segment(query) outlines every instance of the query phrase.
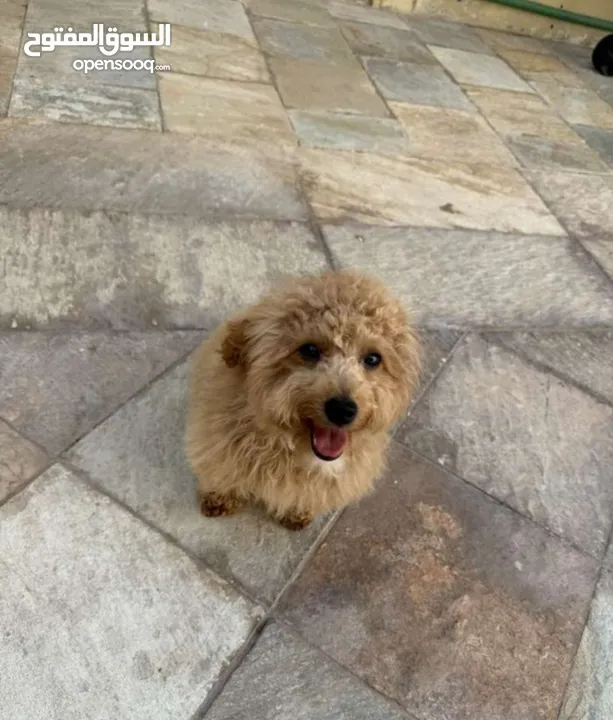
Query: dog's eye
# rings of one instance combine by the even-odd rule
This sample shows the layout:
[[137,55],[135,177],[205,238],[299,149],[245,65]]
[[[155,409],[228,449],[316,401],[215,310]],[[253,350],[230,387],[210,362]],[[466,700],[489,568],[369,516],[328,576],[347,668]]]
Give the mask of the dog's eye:
[[381,355],[378,353],[372,352],[365,355],[362,360],[363,364],[368,368],[375,368],[381,363],[382,359]]
[[315,345],[311,343],[308,343],[301,346],[298,351],[301,357],[305,360],[312,362],[316,362],[320,359],[321,355],[319,348]]

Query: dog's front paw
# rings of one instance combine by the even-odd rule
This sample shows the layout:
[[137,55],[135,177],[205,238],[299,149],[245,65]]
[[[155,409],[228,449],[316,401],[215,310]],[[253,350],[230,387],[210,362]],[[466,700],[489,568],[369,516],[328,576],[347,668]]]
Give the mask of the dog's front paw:
[[208,517],[221,517],[235,514],[242,508],[244,503],[239,499],[232,495],[223,495],[216,493],[209,493],[200,495],[200,505],[201,513]]
[[312,523],[313,519],[311,516],[304,514],[289,514],[277,519],[280,525],[289,530],[294,531],[298,531],[306,528]]

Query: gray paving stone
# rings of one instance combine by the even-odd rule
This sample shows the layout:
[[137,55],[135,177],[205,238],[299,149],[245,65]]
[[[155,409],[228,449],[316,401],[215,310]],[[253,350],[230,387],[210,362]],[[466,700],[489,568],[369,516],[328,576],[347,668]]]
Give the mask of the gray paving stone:
[[422,348],[422,364],[420,382],[420,387],[411,400],[414,405],[419,399],[421,393],[438,373],[447,361],[452,350],[460,338],[462,333],[449,330],[434,331],[424,330],[420,330],[419,335]]
[[148,0],[147,4],[149,16],[154,22],[163,22],[205,30],[216,33],[222,33],[242,38],[255,44],[255,39],[245,10],[241,3],[234,0],[182,0],[178,2],[171,0]]
[[346,20],[367,23],[387,27],[402,29],[408,29],[407,23],[400,17],[389,11],[370,7],[363,7],[356,3],[329,2],[328,9],[332,16],[341,20]]
[[613,196],[613,177],[609,175],[592,175],[534,170],[527,173],[534,186],[544,200],[569,231],[582,238],[613,234],[613,214],[611,210],[611,200]]
[[387,473],[372,496],[347,509],[279,607],[279,614],[297,627],[301,635],[388,697],[394,698],[419,720],[555,720],[596,580],[598,563],[571,548],[538,527],[433,465],[420,461],[394,443]]
[[351,718],[351,720],[409,720],[405,713],[317,651],[282,626],[275,624],[267,627],[248,657],[234,674],[206,716],[206,720],[286,720],[291,717],[300,720],[322,720]]
[[596,269],[567,241],[552,238],[458,231],[398,228],[338,227],[328,226],[323,229],[336,261],[343,267],[375,272],[385,279],[414,311],[417,321],[424,326],[542,326],[610,324],[613,319],[613,289]]
[[4,501],[6,497],[13,493],[44,468],[48,461],[46,454],[27,439],[22,437],[4,422],[0,419],[0,504]]
[[583,244],[587,249],[596,259],[605,272],[608,274],[609,278],[613,281],[613,242],[609,239],[597,239],[584,240]]
[[522,164],[525,167],[533,169],[548,169],[564,171],[578,171],[596,173],[610,173],[610,169],[602,159],[587,144],[566,144],[547,139],[530,136],[521,135],[506,138],[506,143]]
[[353,22],[345,22],[341,26],[344,37],[354,52],[360,55],[406,61],[432,65],[436,65],[436,60],[432,54],[418,38],[415,34],[404,30],[377,25]]
[[336,27],[336,23],[324,7],[314,3],[297,0],[250,0],[246,3],[252,15],[291,22],[324,27]]
[[9,108],[9,117],[39,117],[56,121],[84,124],[90,124],[123,128],[139,128],[153,130],[161,130],[158,98],[155,91],[138,88],[113,87],[109,85],[94,85],[76,86],[73,82],[49,81],[31,78],[24,79],[17,76],[13,84],[13,91]]
[[387,100],[402,101],[422,105],[428,105],[476,111],[474,107],[458,86],[453,83],[442,69],[413,63],[407,63],[395,62],[378,58],[367,58],[365,64],[368,72],[382,94]]
[[9,328],[15,324],[37,328],[66,327],[132,329],[209,327],[238,306],[255,300],[261,292],[286,275],[321,271],[327,267],[324,254],[306,225],[295,223],[206,221],[185,216],[132,215],[97,212],[87,214],[47,210],[16,210],[0,207],[0,234],[9,281],[0,291],[0,327]]
[[170,365],[193,349],[202,337],[202,332],[86,333],[52,335],[38,332],[8,332],[0,335],[0,414],[26,435],[56,455],[88,431]]
[[398,437],[406,444],[455,472],[465,479],[595,556],[603,556],[613,520],[613,487],[610,481],[610,468],[613,461],[613,408],[601,403],[551,374],[541,371],[514,354],[476,336],[470,336],[462,344],[430,390],[412,413]]
[[613,354],[613,332],[597,331],[579,332],[537,333],[533,332],[497,334],[493,336],[496,341],[531,361],[547,369],[551,370],[613,404],[613,376],[610,365]]
[[515,73],[502,59],[483,54],[450,48],[444,48],[431,45],[429,49],[460,85],[483,86],[497,89],[529,93],[533,92],[532,88]]
[[326,522],[322,519],[300,534],[287,531],[255,511],[247,511],[234,516],[215,519],[203,517],[200,513],[195,481],[188,467],[184,452],[184,430],[187,399],[187,366],[183,364],[166,375],[146,392],[133,400],[76,445],[68,454],[69,460],[88,473],[95,483],[111,493],[192,551],[223,576],[235,580],[265,602],[271,602],[283,587]]
[[306,209],[297,189],[294,171],[288,159],[276,156],[274,149],[269,149],[266,155],[236,147],[221,146],[206,139],[165,133],[153,137],[150,132],[10,120],[0,123],[0,202],[20,207],[60,207],[64,209],[96,210],[103,209],[134,212],[185,213],[201,217],[209,213],[219,213],[289,219],[306,218]]
[[3,648],[0,658],[0,701],[4,711],[12,718],[48,718],[52,720],[104,719],[139,720],[192,718],[220,673],[251,633],[259,611],[219,578],[195,564],[179,549],[57,464],[0,509],[0,598],[3,606],[0,620]]
[[604,161],[613,167],[613,130],[605,130],[591,126],[577,125],[574,129],[579,133],[594,150],[600,154]]
[[300,143],[306,147],[376,152],[382,154],[396,154],[406,152],[408,148],[408,139],[399,121],[387,118],[377,118],[346,114],[324,112],[290,111],[289,115]]
[[603,574],[591,608],[590,617],[579,648],[560,715],[558,720],[609,720],[613,715],[613,573],[609,571]]
[[117,27],[119,32],[134,32],[147,30],[144,0],[107,0],[102,4],[94,0],[82,0],[78,3],[72,3],[65,0],[30,0],[27,5],[26,25],[29,30],[37,32],[51,32],[55,26],[71,27],[76,31],[87,31],[91,32],[93,23],[102,23],[107,27],[112,26]]
[[256,18],[253,22],[254,30],[264,52],[277,57],[288,57],[292,59],[322,63],[328,66],[327,72],[333,72],[332,67],[339,65],[350,65],[357,66],[358,62],[351,52],[340,31],[337,27],[329,28],[316,27],[261,18]]
[[452,48],[486,54],[493,54],[491,49],[479,38],[477,31],[465,25],[432,18],[420,17],[416,15],[407,18],[407,23],[411,29],[415,31],[425,44]]

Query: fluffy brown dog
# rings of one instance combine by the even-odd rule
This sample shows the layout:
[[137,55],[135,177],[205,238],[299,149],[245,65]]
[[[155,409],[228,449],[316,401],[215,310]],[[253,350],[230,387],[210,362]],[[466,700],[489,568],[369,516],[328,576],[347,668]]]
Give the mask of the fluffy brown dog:
[[329,273],[322,276],[301,278],[269,295],[215,330],[195,353],[186,434],[187,455],[199,481],[202,513],[209,516],[232,514],[248,503],[261,502],[281,524],[291,529],[305,528],[316,515],[345,506],[369,491],[383,468],[389,431],[407,407],[419,374],[419,344],[401,304],[375,279],[348,273]]

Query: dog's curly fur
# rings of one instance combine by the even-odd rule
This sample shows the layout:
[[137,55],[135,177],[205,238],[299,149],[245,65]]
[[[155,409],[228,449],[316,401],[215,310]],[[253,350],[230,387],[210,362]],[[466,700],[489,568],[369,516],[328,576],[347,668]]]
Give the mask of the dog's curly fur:
[[[234,513],[247,503],[262,502],[273,517],[290,529],[305,527],[317,515],[342,507],[366,494],[383,469],[390,428],[404,413],[418,379],[420,346],[402,304],[376,279],[352,273],[328,273],[321,276],[296,279],[224,323],[208,337],[194,355],[186,434],[186,454],[199,481],[202,513],[214,516]],[[357,417],[346,427],[348,442],[340,457],[328,462],[314,454],[312,427],[333,428],[323,409],[327,399],[340,396],[351,397],[357,405]],[[298,350],[307,343],[315,345],[321,352],[320,360],[305,359]],[[367,353],[378,353],[382,360],[377,367],[365,367],[364,358]]]

